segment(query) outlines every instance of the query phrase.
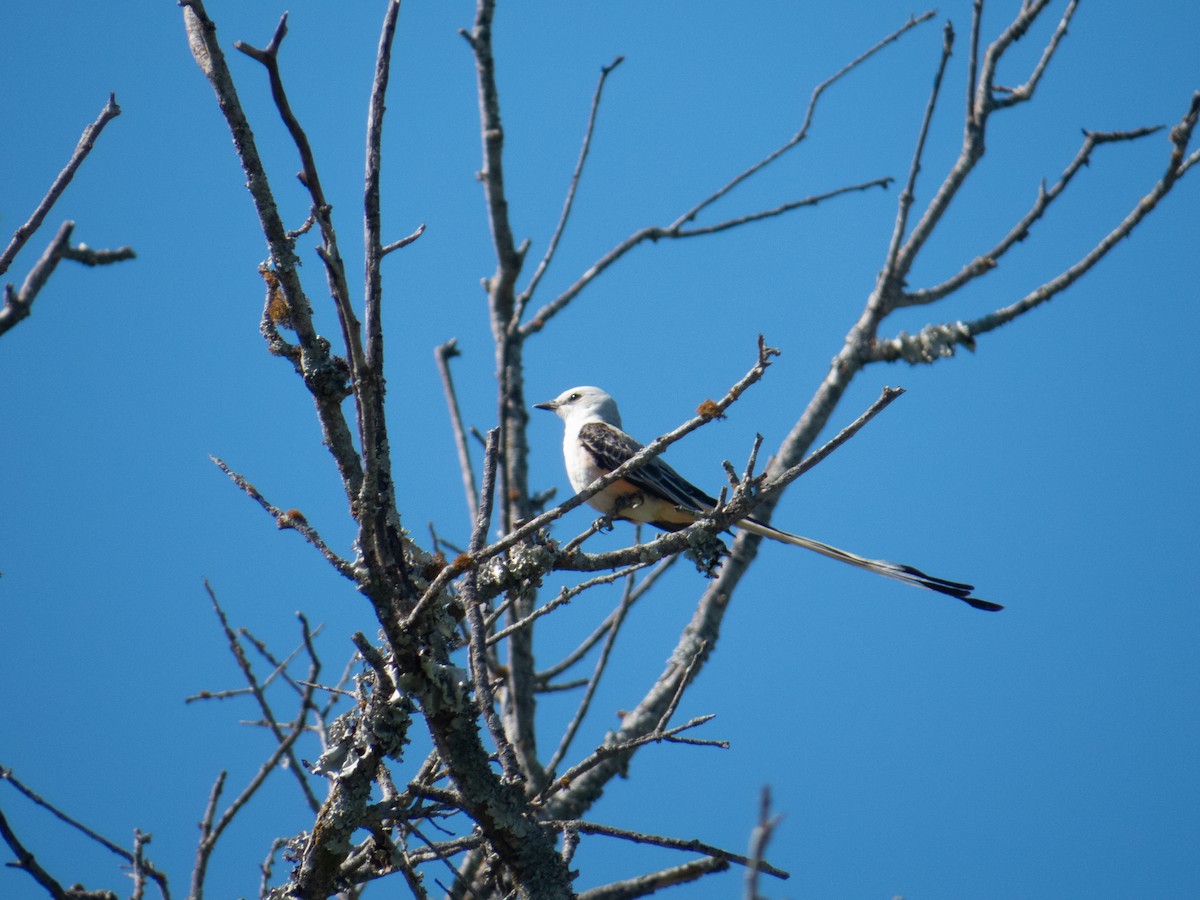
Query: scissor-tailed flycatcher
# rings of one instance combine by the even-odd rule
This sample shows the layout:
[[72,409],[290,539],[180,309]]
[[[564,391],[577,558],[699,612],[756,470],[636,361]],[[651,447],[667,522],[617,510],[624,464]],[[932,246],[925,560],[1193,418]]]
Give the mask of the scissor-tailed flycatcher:
[[[599,388],[582,385],[566,391],[550,402],[535,404],[535,408],[554,411],[565,422],[564,457],[570,483],[577,493],[642,450],[644,446],[620,429],[620,416],[615,399]],[[658,456],[590,498],[587,502],[604,514],[632,521],[648,523],[666,531],[679,531],[713,510],[718,502],[682,477]],[[822,555],[915,586],[933,590],[961,600],[975,608],[992,612],[1003,606],[971,596],[974,586],[937,578],[908,565],[864,558],[815,540],[782,531],[748,516],[735,523],[737,527],[781,542],[809,549]]]

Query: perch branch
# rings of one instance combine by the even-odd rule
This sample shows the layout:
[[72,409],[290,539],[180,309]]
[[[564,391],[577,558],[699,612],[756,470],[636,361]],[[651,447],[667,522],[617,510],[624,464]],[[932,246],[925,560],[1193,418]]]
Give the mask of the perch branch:
[[554,508],[530,520],[503,538],[463,561],[461,566],[448,566],[439,573],[407,618],[404,627],[409,628],[428,608],[450,580],[470,566],[478,566],[524,540],[569,511],[581,505],[608,486],[662,453],[672,444],[719,416],[753,384],[762,378],[778,351],[766,346],[760,335],[757,361],[747,373],[718,401],[701,414],[656,439],[616,469],[598,479],[586,488]]
[[608,569],[638,561],[657,560],[687,549],[698,532],[715,534],[733,526],[761,504],[772,502],[786,487],[809,471],[856,434],[872,419],[904,393],[902,388],[885,387],[877,400],[856,419],[820,448],[801,461],[768,479],[754,492],[744,492],[696,523],[678,531],[665,534],[649,543],[596,554],[576,553],[569,557],[558,556],[554,564],[555,570],[592,571]]

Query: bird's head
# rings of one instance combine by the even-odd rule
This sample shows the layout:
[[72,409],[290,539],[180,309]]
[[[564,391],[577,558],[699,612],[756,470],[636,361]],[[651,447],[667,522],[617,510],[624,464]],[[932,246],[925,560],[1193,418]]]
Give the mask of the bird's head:
[[601,421],[620,428],[620,415],[615,400],[607,393],[598,387],[590,386],[577,386],[565,391],[551,401],[535,404],[534,408],[553,411],[565,421],[573,419],[579,421]]

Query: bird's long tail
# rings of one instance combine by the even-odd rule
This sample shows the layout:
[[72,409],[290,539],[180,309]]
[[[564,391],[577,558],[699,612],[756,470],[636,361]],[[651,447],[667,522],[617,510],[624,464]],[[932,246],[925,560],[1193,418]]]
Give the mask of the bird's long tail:
[[914,567],[882,560],[868,559],[815,540],[780,530],[751,518],[747,518],[738,523],[738,527],[759,535],[784,543],[805,548],[832,559],[912,585],[935,591],[958,599],[977,609],[991,611],[1003,609],[1002,605],[971,596],[974,587],[968,584],[951,581],[929,575]]

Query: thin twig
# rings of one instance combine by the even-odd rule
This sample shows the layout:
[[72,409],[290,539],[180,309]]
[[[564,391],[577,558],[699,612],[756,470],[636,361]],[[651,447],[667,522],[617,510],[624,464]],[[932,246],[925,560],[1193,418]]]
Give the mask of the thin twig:
[[614,757],[626,755],[640,747],[652,743],[675,743],[729,749],[728,741],[718,740],[682,738],[677,736],[683,732],[703,725],[715,718],[714,713],[694,718],[678,726],[665,730],[654,729],[646,734],[629,740],[603,744],[596,748],[593,752],[547,786],[538,799],[542,801],[567,788],[581,776],[606,760]]
[[894,179],[888,176],[838,188],[825,192],[785,203],[770,209],[748,214],[723,221],[712,225],[689,228],[678,228],[662,229],[660,233],[647,235],[648,239],[653,240],[664,238],[683,238],[715,234],[742,225],[771,218],[800,208],[818,206],[821,202],[847,194],[860,192],[875,188],[887,189]]
[[[310,631],[307,619],[302,612],[295,613],[302,626],[302,642],[282,659],[277,658],[269,649],[265,641],[257,637],[246,627],[239,628],[239,633],[247,639],[259,654],[273,666],[271,673],[261,681],[264,690],[277,678],[281,678],[298,695],[302,695],[301,683],[293,678],[287,671],[288,666],[303,652],[308,652],[311,660],[319,668],[319,663],[311,641],[325,629],[323,624]],[[310,681],[315,677],[310,671]]]
[[353,564],[341,557],[328,546],[317,532],[297,510],[283,510],[268,501],[244,476],[235,472],[220,458],[210,455],[210,459],[242,490],[274,518],[279,528],[289,528],[296,531],[319,551],[326,560],[342,575],[352,581],[358,582],[358,577]]
[[482,839],[477,835],[440,843],[431,842],[419,829],[413,827],[412,832],[428,849],[427,853],[423,854],[419,851],[413,851],[412,856],[414,862],[424,862],[436,859],[442,861],[450,871],[456,881],[461,877],[448,857],[453,853],[463,852],[479,845]]
[[[551,693],[572,691],[587,685],[589,678],[586,677],[558,683],[539,683],[536,689],[539,693]],[[606,629],[601,632],[601,637],[606,633]]]
[[[549,820],[544,823],[545,827],[558,830],[570,827],[584,834],[602,835],[638,843],[697,853],[745,866],[750,863],[750,859],[744,855],[731,852],[698,840],[688,840],[648,834],[601,824],[577,820]],[[765,862],[760,862],[760,871],[783,880],[790,877],[789,873]]]
[[4,333],[29,316],[36,298],[63,259],[70,259],[90,265],[100,265],[135,258],[135,253],[129,246],[113,250],[92,250],[81,245],[73,248],[69,242],[75,223],[67,220],[62,225],[39,259],[29,271],[19,291],[14,289],[12,284],[5,285],[3,294],[4,302],[0,310],[0,334]]
[[966,89],[964,121],[970,128],[974,123],[975,96],[979,70],[978,56],[983,6],[983,0],[973,0],[973,4]]
[[[883,270],[879,277],[880,282],[890,285],[895,283],[895,269],[897,258],[906,229],[910,210],[915,198],[915,184],[921,165],[925,146],[946,68],[952,53],[955,34],[951,22],[945,22],[942,51],[919,130],[918,137],[905,185],[899,196],[897,212]],[[888,289],[886,295],[889,302],[893,302],[894,290]]]
[[571,539],[560,548],[562,553],[570,553],[576,550],[595,534],[611,530],[612,522],[608,516],[600,516],[591,523],[583,532]]
[[708,875],[728,870],[732,864],[726,858],[702,857],[686,863],[586,890],[579,894],[578,900],[630,900],[656,893],[663,888],[686,884]]
[[273,840],[266,857],[260,865],[261,876],[260,883],[260,898],[267,898],[269,891],[269,884],[272,877],[275,856],[282,849],[286,848],[289,842],[289,838],[278,837]]
[[628,576],[624,590],[588,684],[575,712],[565,730],[559,744],[546,767],[548,778],[552,780],[554,775],[569,749],[589,710],[600,680],[607,668],[609,659],[622,625],[631,606],[633,581],[631,572]]
[[8,845],[16,857],[17,861],[7,864],[25,871],[56,900],[69,900],[69,895],[59,882],[50,875],[37,861],[35,857],[20,841],[9,825],[2,811],[0,811],[0,835]]
[[[572,666],[585,656],[608,632],[616,618],[617,610],[613,610],[597,628],[574,650],[559,662],[538,673],[537,677],[540,682],[547,682]],[[657,582],[660,577],[678,561],[679,556],[675,555],[660,560],[653,570],[642,580],[634,590],[631,605],[639,600]]]
[[385,464],[378,457],[378,447],[383,431],[383,386],[382,269],[383,250],[380,205],[381,185],[382,128],[386,108],[385,99],[390,76],[390,61],[401,0],[389,0],[379,40],[369,105],[366,144],[366,169],[364,191],[365,275],[365,306],[364,317],[366,370],[361,374],[369,379],[356,392],[365,394],[360,415],[363,430],[364,456],[367,463],[366,483],[371,491],[377,488],[379,476],[373,473],[373,467]]
[[202,900],[205,876],[212,849],[208,839],[212,833],[217,807],[228,773],[223,769],[218,775],[211,789],[200,825],[201,838],[197,847],[196,859],[193,868],[189,900]]
[[708,642],[701,640],[690,658],[683,674],[679,681],[674,695],[659,721],[656,732],[664,733],[682,698],[684,691],[691,682],[696,666],[703,657],[708,648]]
[[150,874],[147,868],[144,852],[145,845],[151,842],[152,836],[144,833],[139,829],[134,830],[134,845],[132,867],[132,878],[134,882],[134,889],[130,900],[143,900],[145,893],[146,876]]
[[[935,11],[931,10],[915,17],[848,63],[816,87],[811,96],[800,128],[790,139],[682,213],[668,226],[642,228],[623,240],[593,263],[576,281],[557,297],[541,307],[520,328],[520,334],[527,336],[540,330],[605,270],[645,241],[711,233],[813,204],[813,198],[725,222],[707,229],[685,229],[702,211],[722,198],[743,182],[764,169],[803,141],[807,136],[813,120],[818,100],[829,87],[911,29],[933,17]],[[832,192],[826,196],[864,189],[863,185]]]
[[769,786],[764,786],[761,795],[758,821],[751,835],[750,848],[750,862],[747,866],[745,900],[764,900],[758,889],[759,875],[764,863],[767,846],[781,820],[780,816],[770,815],[771,794]]
[[[477,570],[472,569],[466,575],[461,592],[468,624],[470,664],[477,704],[495,744],[502,768],[507,778],[516,780],[523,775],[512,745],[505,734],[503,723],[497,713],[490,681],[486,645],[487,631],[481,606],[476,596]],[[488,434],[488,445],[485,453],[481,502],[476,518],[468,552],[477,553],[485,543],[492,516],[499,451],[499,429],[492,429]]]
[[423,235],[426,229],[426,223],[421,223],[416,230],[405,237],[383,246],[381,250],[381,255],[385,256],[394,251],[404,248],[411,244]]
[[96,120],[85,128],[69,161],[56,178],[27,221],[18,227],[9,243],[0,254],[0,275],[4,274],[27,241],[41,226],[46,216],[69,185],[76,172],[93,149],[96,141],[108,122],[120,115],[122,111],[115,100],[115,94],[110,94],[107,103]]
[[608,77],[624,60],[624,56],[617,56],[611,64],[603,66],[592,100],[582,146],[569,186],[560,217],[544,254],[525,289],[516,297],[512,321],[508,324],[510,333],[518,328],[525,309],[552,260],[569,218],[593,137],[599,107],[604,87]]
[[[484,189],[498,269],[492,282],[507,282],[507,292],[511,298],[511,285],[517,275],[523,255],[518,250],[508,217],[508,204],[504,185],[503,164],[504,129],[501,120],[492,44],[492,25],[494,13],[494,0],[479,0],[476,5],[476,16],[472,31],[459,30],[475,55],[477,75],[483,155],[483,165],[479,177]],[[508,318],[502,324],[507,327]]]
[[474,523],[478,517],[478,505],[473,468],[460,409],[449,365],[449,361],[460,354],[456,339],[451,339],[436,347],[434,353],[451,420],[470,521]]
[[307,688],[304,695],[305,702],[290,734],[285,734],[266,697],[264,689],[254,672],[236,633],[229,624],[228,619],[210,583],[205,579],[204,586],[216,615],[225,634],[228,645],[271,731],[282,748],[286,743],[289,762],[288,769],[293,773],[309,806],[314,812],[320,808],[320,804],[305,776],[305,769],[290,751],[291,746],[304,728],[306,707],[311,706],[312,688]]
[[[628,576],[635,572],[652,564],[648,562],[633,565],[585,581],[579,584],[562,588],[555,598],[539,607],[527,616],[507,626],[499,631],[489,635],[487,643],[492,646],[517,631],[526,628],[539,618],[570,602],[577,596],[586,590],[599,585],[609,583]],[[488,627],[495,623],[507,607],[507,600],[488,617]]]

